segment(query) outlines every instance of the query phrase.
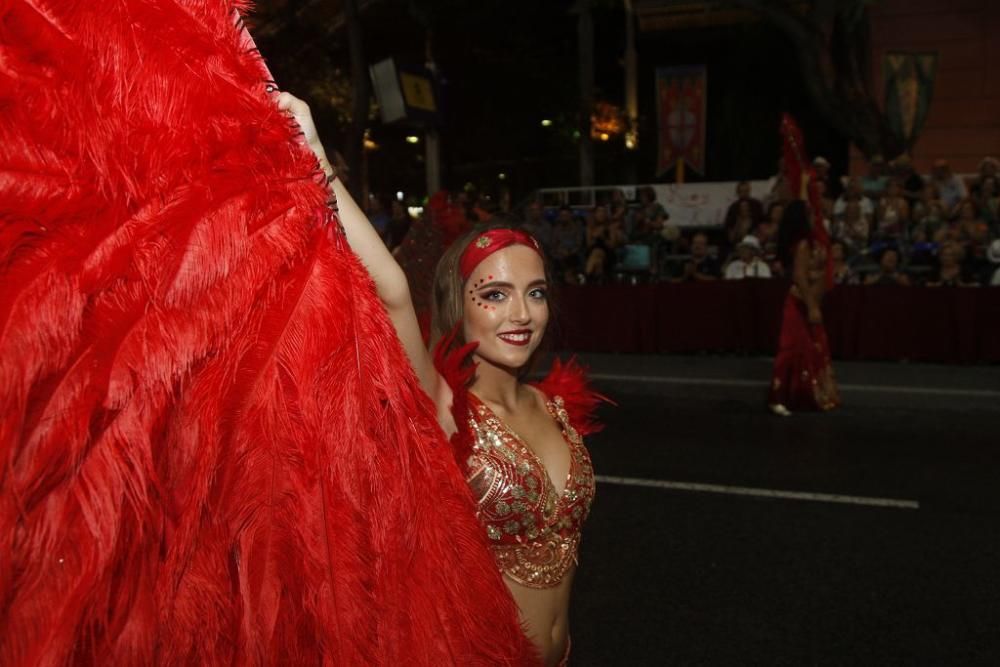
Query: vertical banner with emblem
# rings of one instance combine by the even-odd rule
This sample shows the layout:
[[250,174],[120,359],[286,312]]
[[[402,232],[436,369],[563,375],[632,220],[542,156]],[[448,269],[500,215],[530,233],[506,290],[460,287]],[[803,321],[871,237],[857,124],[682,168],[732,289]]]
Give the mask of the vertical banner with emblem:
[[890,52],[884,56],[883,69],[885,88],[885,109],[890,125],[907,148],[913,145],[928,115],[938,62],[937,53],[916,53]]
[[707,69],[704,65],[679,67],[661,68],[656,69],[656,89],[658,132],[658,150],[657,173],[662,174],[673,167],[682,173],[685,165],[704,175],[705,157],[707,78]]

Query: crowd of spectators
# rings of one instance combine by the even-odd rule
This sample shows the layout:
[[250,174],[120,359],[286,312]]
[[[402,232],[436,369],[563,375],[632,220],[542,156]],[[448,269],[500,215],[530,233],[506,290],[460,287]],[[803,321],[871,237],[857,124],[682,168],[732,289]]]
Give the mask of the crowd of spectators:
[[[831,252],[834,279],[838,284],[955,286],[1000,285],[1000,161],[991,157],[983,159],[976,174],[963,176],[953,173],[947,162],[937,160],[927,178],[919,175],[905,156],[891,163],[873,159],[864,176],[838,178],[831,173],[829,162],[820,156],[813,161],[820,189],[824,222],[832,239]],[[763,200],[753,197],[750,182],[739,181],[721,227],[681,228],[671,223],[669,211],[658,201],[652,187],[639,188],[636,200],[630,203],[621,190],[614,190],[595,206],[585,209],[566,205],[553,209],[531,200],[518,214],[512,214],[510,194],[504,190],[497,198],[469,189],[447,195],[467,225],[494,219],[520,224],[537,238],[552,261],[557,279],[572,284],[638,281],[671,282],[782,278],[788,273],[777,255],[779,225],[790,196],[777,175]],[[368,209],[369,217],[390,248],[399,248],[414,223],[403,203],[397,199],[371,197]]]
[[835,240],[835,256],[837,282],[850,284],[955,286],[993,284],[995,278],[1000,282],[996,264],[1000,263],[1000,220],[998,216],[997,174],[1000,162],[991,157],[983,159],[976,174],[966,178],[955,174],[945,160],[936,161],[927,179],[916,173],[909,160],[904,157],[889,164],[873,159],[866,176],[847,179],[842,194],[834,200],[825,199],[825,223]]
[[[865,176],[837,179],[822,156],[814,162],[821,190],[823,219],[833,241],[831,251],[836,282],[842,284],[955,286],[1000,285],[1000,188],[997,181],[1000,162],[993,158],[982,159],[978,173],[965,177],[953,173],[947,162],[938,160],[926,179],[917,173],[906,157],[889,163],[872,159]],[[778,228],[788,199],[777,180],[765,202],[752,197],[749,182],[739,182],[722,228],[682,229],[671,224],[669,212],[657,200],[653,188],[640,188],[637,202],[630,205],[620,191],[613,191],[608,199],[587,210],[565,206],[547,213],[538,201],[528,204],[521,223],[541,241],[563,281],[574,284],[646,280],[671,282],[782,277],[788,272],[777,257]]]

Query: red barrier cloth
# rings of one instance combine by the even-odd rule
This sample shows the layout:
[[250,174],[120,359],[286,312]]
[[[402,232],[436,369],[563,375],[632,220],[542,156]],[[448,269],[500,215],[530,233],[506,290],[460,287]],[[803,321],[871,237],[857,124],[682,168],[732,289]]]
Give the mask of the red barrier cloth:
[[[783,301],[788,288],[784,281],[744,280],[680,284],[589,286],[566,286],[559,291],[558,347],[579,352],[664,353],[716,352],[773,354],[777,348]],[[825,296],[823,308],[832,357],[842,360],[906,360],[943,363],[1000,363],[1000,288],[950,288],[838,286]]]

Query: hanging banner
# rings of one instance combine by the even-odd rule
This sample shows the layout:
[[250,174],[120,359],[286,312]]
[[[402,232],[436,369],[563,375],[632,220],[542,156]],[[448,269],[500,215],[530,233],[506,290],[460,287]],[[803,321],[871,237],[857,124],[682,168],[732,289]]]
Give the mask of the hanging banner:
[[677,168],[682,174],[685,166],[703,174],[705,170],[705,132],[707,85],[707,68],[703,65],[695,66],[660,68],[656,69],[656,89],[658,132],[658,153],[657,172],[659,176],[671,168]]
[[912,147],[928,115],[939,56],[935,53],[912,53],[892,52],[885,55],[883,65],[883,72],[885,84],[885,109],[891,127],[903,141],[907,148]]

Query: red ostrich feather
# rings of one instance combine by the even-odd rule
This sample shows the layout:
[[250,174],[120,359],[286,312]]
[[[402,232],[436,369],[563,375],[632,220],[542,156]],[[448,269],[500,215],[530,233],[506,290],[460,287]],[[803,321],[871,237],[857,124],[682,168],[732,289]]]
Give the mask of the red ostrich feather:
[[172,0],[73,2],[0,0],[0,563],[0,665],[424,664],[520,664],[534,659],[475,517],[463,479],[363,269],[339,235],[311,156],[269,98],[257,53],[248,50],[233,19],[246,3]]

